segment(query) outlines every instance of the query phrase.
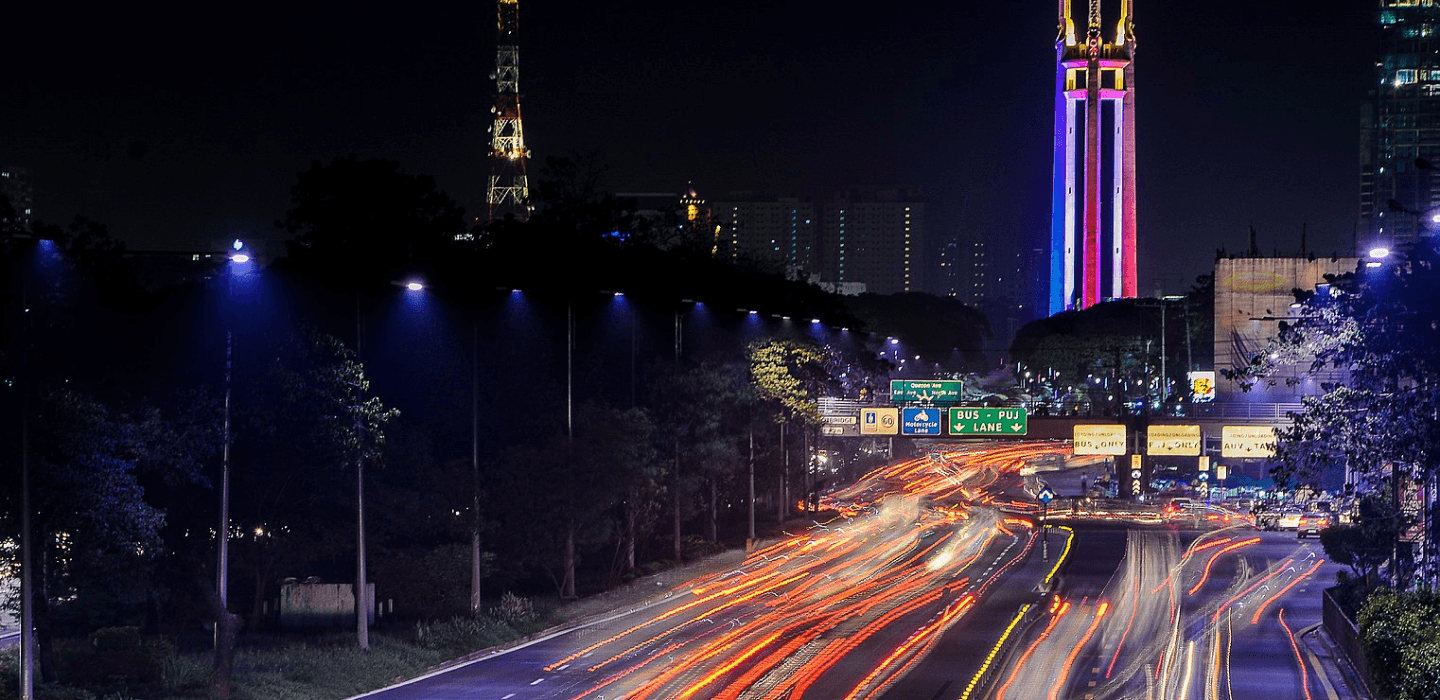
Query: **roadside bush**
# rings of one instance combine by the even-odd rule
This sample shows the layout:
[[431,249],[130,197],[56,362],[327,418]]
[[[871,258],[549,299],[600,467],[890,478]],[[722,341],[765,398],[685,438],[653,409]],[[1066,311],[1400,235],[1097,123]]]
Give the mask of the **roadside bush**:
[[1380,694],[1402,700],[1417,700],[1421,698],[1440,698],[1440,637],[1437,625],[1440,621],[1440,594],[1430,591],[1399,593],[1385,591],[1372,594],[1360,610],[1358,625],[1368,668]]
[[724,546],[719,543],[709,541],[697,535],[691,535],[682,539],[681,553],[683,559],[687,561],[717,554],[724,551]]
[[173,647],[162,640],[142,640],[138,627],[112,627],[96,630],[85,642],[57,644],[57,672],[60,678],[68,684],[92,688],[115,688],[140,685],[158,685],[163,677],[165,660],[174,653]]
[[416,623],[415,631],[416,643],[423,648],[436,650],[449,655],[461,655],[507,642],[522,636],[519,632],[504,621],[487,616],[474,617],[458,617],[437,621]]
[[533,603],[529,598],[515,595],[509,591],[503,594],[499,605],[492,610],[492,615],[509,625],[516,628],[521,628],[535,621],[538,616]]

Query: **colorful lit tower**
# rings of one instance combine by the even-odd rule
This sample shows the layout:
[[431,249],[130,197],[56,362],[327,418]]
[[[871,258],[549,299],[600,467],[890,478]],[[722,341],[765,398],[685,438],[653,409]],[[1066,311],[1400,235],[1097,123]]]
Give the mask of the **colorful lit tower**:
[[497,0],[497,45],[496,68],[491,77],[496,81],[496,100],[492,111],[495,116],[491,130],[492,146],[490,154],[491,170],[487,195],[488,219],[492,221],[511,215],[520,220],[527,219],[530,212],[528,183],[526,173],[525,162],[529,155],[524,143],[518,86],[518,0]]
[[1133,0],[1122,0],[1112,43],[1103,37],[1100,0],[1089,0],[1088,27],[1083,40],[1077,36],[1072,11],[1072,0],[1059,0],[1052,206],[1050,312],[1089,307],[1107,298],[1137,297],[1134,65]]

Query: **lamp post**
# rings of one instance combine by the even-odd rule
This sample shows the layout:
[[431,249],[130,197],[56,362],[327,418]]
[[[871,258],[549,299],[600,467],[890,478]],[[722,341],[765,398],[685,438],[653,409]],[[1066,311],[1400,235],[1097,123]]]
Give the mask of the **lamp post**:
[[[219,527],[217,542],[217,576],[216,589],[222,616],[228,613],[228,587],[230,515],[230,478],[231,466],[234,321],[234,276],[239,266],[249,264],[250,258],[241,239],[237,239],[233,242],[227,265],[225,305],[226,338],[225,343],[223,417],[222,438],[222,473],[221,477]],[[217,620],[215,631],[215,649],[220,650],[223,621]]]
[[21,428],[21,531],[20,535],[21,599],[21,613],[19,694],[22,700],[34,700],[35,647],[34,628],[34,582],[31,563],[33,559],[30,513],[29,444],[30,399],[32,379],[31,375],[29,341],[30,311],[28,307],[28,266],[22,258],[19,278],[21,289],[20,346],[22,395]]
[[[357,508],[356,533],[357,550],[354,595],[356,619],[357,642],[360,649],[367,652],[369,648],[368,617],[371,602],[367,594],[365,521],[364,498],[364,425],[357,405],[354,420],[357,440],[356,463],[356,504]],[[363,354],[364,336],[360,286],[356,286],[356,362],[363,367]],[[391,283],[414,293],[424,289],[423,283],[413,280],[402,282],[396,281]]]

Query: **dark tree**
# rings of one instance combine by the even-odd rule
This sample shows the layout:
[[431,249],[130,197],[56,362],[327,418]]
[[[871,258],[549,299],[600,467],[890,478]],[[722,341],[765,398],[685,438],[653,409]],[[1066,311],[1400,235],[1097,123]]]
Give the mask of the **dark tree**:
[[411,175],[401,170],[397,162],[377,159],[359,160],[352,156],[334,159],[330,164],[314,163],[310,170],[300,173],[291,191],[292,206],[281,226],[295,237],[287,245],[291,264],[308,276],[346,290],[442,266],[451,252],[461,249],[457,242],[468,234],[463,210],[426,175]]

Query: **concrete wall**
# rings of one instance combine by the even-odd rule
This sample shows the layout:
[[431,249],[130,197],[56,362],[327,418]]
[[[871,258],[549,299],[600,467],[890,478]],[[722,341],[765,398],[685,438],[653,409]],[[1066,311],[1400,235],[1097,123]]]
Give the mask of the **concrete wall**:
[[[355,604],[352,584],[310,584],[294,583],[282,585],[279,600],[281,626],[289,628],[344,627],[355,624]],[[369,623],[373,624],[375,620],[375,588],[373,583],[366,583],[366,594]]]
[[[1357,258],[1328,258],[1242,258],[1217,260],[1215,268],[1214,349],[1218,401],[1243,402],[1297,402],[1303,396],[1321,394],[1320,383],[1337,380],[1340,376],[1332,371],[1311,373],[1308,361],[1287,368],[1275,377],[1275,386],[1258,385],[1248,392],[1222,375],[1224,370],[1248,366],[1250,359],[1262,351],[1278,333],[1280,323],[1296,316],[1291,308],[1295,289],[1313,290],[1325,281],[1325,275],[1353,272],[1359,263]],[[1286,380],[1296,380],[1292,387]]]

